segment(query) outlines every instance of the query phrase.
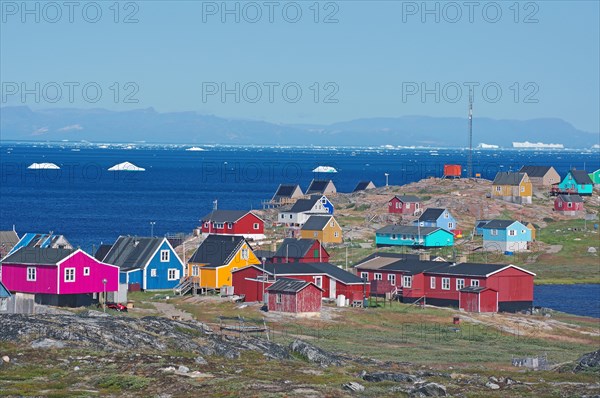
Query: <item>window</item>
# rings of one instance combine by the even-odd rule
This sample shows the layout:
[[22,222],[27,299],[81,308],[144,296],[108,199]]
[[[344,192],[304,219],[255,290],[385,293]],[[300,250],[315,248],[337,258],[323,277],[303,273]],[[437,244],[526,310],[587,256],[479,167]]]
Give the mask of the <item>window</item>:
[[65,268],[64,273],[64,281],[67,282],[75,282],[75,268]]
[[442,290],[449,290],[450,288],[450,278],[442,278]]
[[161,262],[169,262],[170,258],[170,251],[168,250],[161,250],[160,259]]
[[410,203],[406,203],[405,206],[406,209],[409,209],[410,207]]
[[224,227],[224,223],[213,223],[213,227],[217,229],[223,229]]
[[497,192],[501,192],[501,186],[496,186],[496,190]]
[[322,277],[320,276],[316,276],[315,279],[315,285],[321,288],[322,286]]
[[229,229],[233,229],[233,223],[229,222],[227,224],[227,228]]
[[276,302],[277,304],[281,304],[282,302],[282,295],[281,293],[277,293],[276,296]]
[[497,236],[498,234],[498,230],[496,229],[492,229],[491,231],[491,235],[493,236]]
[[168,269],[168,280],[171,281],[176,280],[178,279],[178,275],[179,273],[177,269],[173,269],[172,268]]
[[199,266],[195,265],[193,266],[192,267],[192,276],[199,276]]
[[525,192],[525,186],[521,186],[520,190],[521,192]]
[[241,259],[245,260],[249,259],[249,249],[245,248],[244,247],[241,251]]
[[313,254],[313,258],[318,258],[319,256],[319,251],[318,249],[314,249]]
[[339,232],[337,231],[334,232],[334,236],[335,238],[339,237]]
[[259,223],[254,223],[253,225],[253,229],[255,230],[259,230]]
[[558,207],[561,208],[562,208],[563,205],[562,202],[558,202]]
[[284,219],[285,217],[285,215],[283,214],[281,214],[281,219]]
[[444,218],[447,218],[445,219],[449,218],[449,213],[448,212],[444,212]]
[[517,235],[517,231],[512,229],[507,232],[509,232],[508,235],[511,236],[515,236]]
[[205,222],[204,225],[205,228],[209,228],[210,224],[209,222]]
[[396,284],[396,275],[394,274],[388,274],[388,281],[392,284],[390,285],[395,286]]
[[374,280],[378,280],[378,281],[382,280],[382,274],[380,273],[375,273],[374,276]]
[[396,202],[395,206],[397,209],[401,208],[401,204],[402,205],[400,202]]
[[318,232],[316,231],[314,232],[313,233],[313,237],[317,238],[318,236]]
[[403,287],[406,288],[411,288],[412,286],[412,276],[403,276]]
[[292,219],[293,217],[292,213],[291,215],[290,213],[289,218]]
[[419,209],[420,208],[420,204],[418,203],[415,204],[415,209]]
[[475,279],[472,279],[471,282],[470,281],[472,287],[476,287],[480,286],[480,281]]
[[335,222],[333,220],[330,222],[330,226],[333,227],[335,226]]
[[522,231],[521,229],[521,234],[525,234],[526,232],[526,231],[524,228]]
[[455,228],[454,227],[454,223],[450,222],[448,224],[448,228],[451,229]]
[[157,270],[155,269],[151,269],[151,277],[157,277]]
[[397,239],[397,235],[396,234],[392,234],[391,238],[392,240],[396,240]]
[[463,279],[457,279],[456,282],[456,287],[457,291],[465,287],[465,280]]
[[430,277],[430,289],[435,289],[436,287],[436,277]]
[[369,280],[369,273],[367,272],[361,272],[361,279],[363,279],[367,281]]
[[84,267],[83,271],[83,275],[85,276],[89,276],[90,274],[90,267]]
[[27,281],[36,281],[36,268],[34,267],[27,267]]
[[326,204],[327,200],[324,198],[322,198],[321,201],[322,204]]
[[408,236],[406,235],[402,235],[402,240],[407,240],[408,238]]
[[393,205],[392,202],[389,202],[388,205],[390,207],[394,206]]
[[568,202],[567,205],[568,208],[571,208],[572,207],[572,203],[570,202]]

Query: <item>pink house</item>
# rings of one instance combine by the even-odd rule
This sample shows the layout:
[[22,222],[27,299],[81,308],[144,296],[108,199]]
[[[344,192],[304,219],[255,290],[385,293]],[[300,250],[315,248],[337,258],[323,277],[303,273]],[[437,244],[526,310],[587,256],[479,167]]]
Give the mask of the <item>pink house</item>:
[[54,248],[23,247],[2,260],[1,267],[1,280],[8,290],[12,292],[34,294],[37,303],[64,306],[86,306],[97,300],[99,293],[118,291],[119,267],[101,262],[81,250],[58,249]]

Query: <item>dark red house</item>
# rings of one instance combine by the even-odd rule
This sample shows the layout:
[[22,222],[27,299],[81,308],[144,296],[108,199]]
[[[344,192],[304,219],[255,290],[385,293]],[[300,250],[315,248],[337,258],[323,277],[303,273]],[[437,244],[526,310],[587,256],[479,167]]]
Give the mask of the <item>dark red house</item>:
[[357,276],[329,263],[266,263],[264,269],[261,264],[247,267],[232,271],[232,285],[236,295],[245,295],[246,302],[263,301],[263,292],[280,278],[288,278],[311,282],[323,290],[322,294],[324,298],[335,298],[341,294],[351,301],[364,299],[370,295],[370,286]]
[[281,278],[266,289],[268,296],[268,310],[273,311],[298,314],[304,314],[319,313],[321,309],[323,289],[317,286],[313,283],[295,279]]
[[300,239],[290,238],[285,238],[272,258],[272,263],[301,263],[314,262],[325,263],[329,262],[330,255],[327,251],[317,239],[308,239],[304,238]]
[[[460,308],[477,308],[480,312],[493,310],[497,311],[514,312],[530,308],[533,303],[533,279],[535,274],[513,265],[464,263],[457,264],[435,261],[422,261],[414,259],[399,259],[392,263],[390,258],[375,258],[356,266],[357,274],[371,281],[388,281],[390,285],[395,286],[397,291],[403,302],[412,303],[419,301],[427,304]],[[468,288],[487,288],[485,289],[466,289]]]
[[205,236],[212,234],[221,235],[223,234],[230,235],[242,236],[247,239],[254,240],[265,239],[264,230],[264,221],[253,213],[248,211],[226,210],[215,210],[202,218],[201,232]]
[[579,195],[567,195],[563,194],[556,197],[554,201],[554,210],[562,213],[566,215],[574,215],[578,212],[584,211],[584,205],[583,198]]
[[422,212],[422,208],[421,201],[418,197],[411,195],[395,195],[388,203],[388,213],[404,214],[411,215],[417,215]]

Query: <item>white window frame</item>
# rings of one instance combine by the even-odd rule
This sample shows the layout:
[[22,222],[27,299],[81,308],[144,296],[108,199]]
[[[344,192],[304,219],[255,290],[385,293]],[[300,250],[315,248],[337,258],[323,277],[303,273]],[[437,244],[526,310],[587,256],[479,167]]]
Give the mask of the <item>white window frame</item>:
[[204,225],[205,228],[210,228],[210,222],[205,222]]
[[64,282],[67,283],[71,283],[76,281],[76,268],[70,267],[64,269]]
[[90,267],[84,267],[83,270],[83,276],[90,276]]
[[442,280],[441,289],[444,290],[450,290],[450,278],[443,277]]
[[281,304],[282,302],[282,295],[281,293],[277,293],[276,296],[276,302],[277,304]]
[[491,229],[491,233],[490,231],[491,236],[497,236],[498,234],[498,230],[496,229]]
[[470,284],[471,287],[479,287],[480,285],[480,281],[476,279],[471,279]]
[[520,188],[520,192],[524,193],[525,191],[525,186],[521,186]]
[[454,228],[454,224],[453,222],[449,222],[448,224],[448,228],[450,229]]
[[158,269],[154,268],[150,270],[150,276],[153,277],[157,277],[157,270]]
[[228,222],[227,225],[227,229],[231,229],[229,230],[233,229],[233,224],[232,222]]
[[430,276],[430,289],[435,289],[436,287],[436,277],[432,276],[431,278]]
[[408,209],[410,208],[410,203],[408,202],[406,203],[405,204],[405,208]]
[[192,268],[192,276],[196,277],[199,276],[199,268],[201,268],[197,265],[193,265]]
[[242,248],[241,251],[240,255],[241,259],[246,260],[250,259],[249,258],[249,249],[247,248]]
[[388,281],[390,282],[392,286],[396,286],[396,275],[394,274],[388,274],[387,276]]
[[173,281],[178,279],[177,276],[177,269],[173,268],[169,268],[167,274],[167,280],[169,281]]
[[458,291],[463,288],[465,287],[465,279],[461,278],[457,278],[459,279],[456,279],[456,290]]
[[403,276],[402,287],[405,288],[412,288],[412,276],[406,275]]
[[374,280],[379,281],[383,280],[382,275],[381,273],[375,273],[374,276]]
[[259,230],[260,228],[260,227],[259,223],[254,223],[253,225],[253,229],[255,230]]
[[367,281],[369,281],[369,273],[367,272],[361,272],[361,279],[363,279]]
[[320,288],[322,288],[322,276],[316,276],[314,277],[315,283],[315,285],[319,287]]
[[334,236],[335,238],[339,237],[339,232],[337,231],[334,232]]
[[496,186],[496,190],[497,192],[501,192],[502,188],[501,186]]
[[397,240],[397,235],[396,234],[392,234],[390,239],[393,240]]
[[37,268],[35,267],[27,267],[27,279],[25,280],[35,282],[37,278]]
[[161,250],[160,255],[160,262],[169,262],[170,260],[170,251],[168,250]]
[[448,219],[449,217],[449,213],[448,212],[444,212],[444,218]]
[[572,202],[567,202],[567,208],[572,208]]
[[517,231],[513,229],[509,229],[508,232],[508,236],[517,236]]

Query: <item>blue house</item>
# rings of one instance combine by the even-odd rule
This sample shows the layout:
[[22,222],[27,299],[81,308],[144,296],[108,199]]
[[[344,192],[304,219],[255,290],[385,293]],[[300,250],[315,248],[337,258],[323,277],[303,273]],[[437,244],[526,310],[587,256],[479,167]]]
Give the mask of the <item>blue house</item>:
[[583,170],[570,170],[563,180],[558,184],[559,191],[566,193],[576,193],[582,196],[587,196],[592,195],[593,189],[593,182],[589,175]]
[[508,252],[516,252],[528,250],[528,246],[532,239],[531,230],[521,222],[512,220],[491,220],[482,227],[483,233],[483,246],[484,250]]
[[483,234],[483,226],[484,226],[492,220],[476,220],[475,222],[474,235],[477,236],[482,236]]
[[120,266],[120,283],[133,284],[138,284],[142,290],[162,290],[171,289],[178,285],[184,273],[184,265],[175,252],[173,248],[166,238],[121,236],[109,249],[104,245],[99,248],[95,257],[105,263]]
[[439,208],[427,208],[418,219],[413,222],[414,226],[441,228],[445,230],[450,232],[457,229],[457,223],[454,217],[450,213],[447,209]]
[[454,242],[454,235],[450,232],[444,229],[436,227],[403,226],[399,225],[389,225],[376,231],[376,243],[377,247],[394,246],[432,247],[438,247],[453,246]]

